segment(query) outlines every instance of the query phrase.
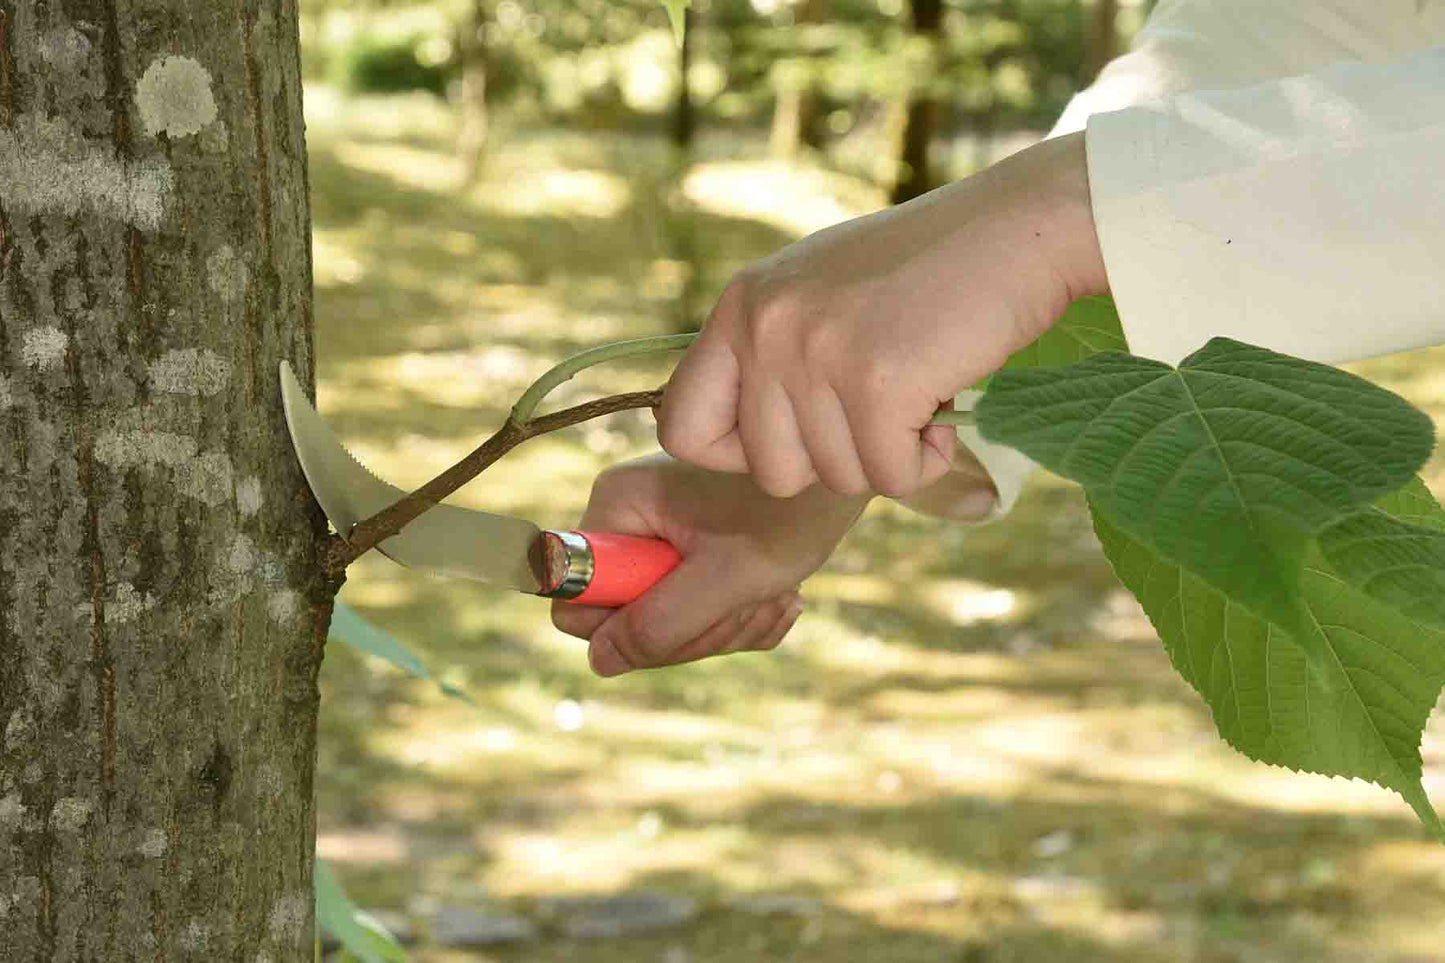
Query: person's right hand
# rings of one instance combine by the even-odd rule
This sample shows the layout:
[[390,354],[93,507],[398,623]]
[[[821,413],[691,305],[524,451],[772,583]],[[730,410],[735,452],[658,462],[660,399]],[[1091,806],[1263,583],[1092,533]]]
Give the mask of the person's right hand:
[[682,563],[641,597],[617,611],[554,601],[553,624],[566,633],[590,640],[589,661],[599,676],[614,676],[636,668],[675,664],[730,652],[774,649],[801,613],[800,583],[822,565],[869,501],[867,497],[840,496],[818,485],[785,500],[766,495],[747,476],[709,472],[659,455],[618,465],[598,476],[579,528],[664,538],[682,553]]
[[909,495],[936,482],[948,470],[956,441],[954,429],[928,425],[937,410],[1045,331],[1075,298],[1104,291],[1107,283],[1092,217],[1082,133],[1043,142],[979,173],[901,205],[819,231],[744,269],[727,288],[707,324],[675,370],[658,413],[659,439],[665,449],[683,461],[714,470],[750,473],[763,490],[784,498],[818,482],[841,494]]

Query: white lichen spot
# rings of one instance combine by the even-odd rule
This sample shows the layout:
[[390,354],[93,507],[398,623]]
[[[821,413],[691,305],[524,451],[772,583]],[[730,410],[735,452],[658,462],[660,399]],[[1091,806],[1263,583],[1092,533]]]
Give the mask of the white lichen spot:
[[195,438],[167,432],[143,430],[109,430],[98,436],[94,449],[96,459],[109,467],[117,469],[167,467],[173,470],[173,482],[181,492],[211,506],[218,506],[232,497],[233,489],[231,464],[228,456],[221,452],[199,453]]
[[210,928],[193,917],[187,924],[180,936],[181,947],[189,952],[195,953],[208,951],[210,939]]
[[206,349],[187,348],[168,351],[160,358],[149,364],[149,371],[152,386],[161,391],[177,394],[211,396],[223,390],[229,381],[231,370],[230,363],[215,353]]
[[[148,593],[142,596],[130,582],[119,582],[114,597],[105,602],[105,620],[109,625],[128,622],[156,606],[157,602],[155,597]],[[75,605],[74,611],[77,618],[93,623],[95,616],[94,605],[88,601]]]
[[257,953],[253,962],[254,963],[273,963],[273,957],[268,953],[263,950]]
[[288,623],[295,615],[298,609],[300,598],[298,593],[291,589],[284,589],[273,594],[268,601],[268,614],[273,621],[283,624]]
[[9,382],[4,375],[0,375],[0,411],[6,411],[14,405],[14,399]]
[[115,597],[106,604],[106,622],[111,623],[123,623],[128,622],[156,606],[157,600],[152,594],[146,593],[143,597],[131,583],[122,581],[117,584]]
[[68,334],[53,326],[43,326],[28,330],[22,335],[21,356],[23,362],[42,371],[51,370],[60,366],[70,342]]
[[50,823],[53,830],[63,832],[75,832],[82,828],[88,821],[95,808],[94,802],[88,799],[73,796],[61,798],[52,809],[50,816]]
[[244,296],[249,280],[249,269],[246,263],[236,255],[235,251],[228,245],[224,245],[207,259],[208,276],[210,287],[227,303],[235,302]]
[[18,792],[13,792],[0,799],[0,830],[12,832],[18,829],[23,821],[26,809]]
[[235,496],[237,505],[243,516],[248,517],[256,515],[263,506],[263,493],[260,479],[255,476],[249,476],[236,484]]
[[168,847],[167,833],[161,829],[151,829],[146,831],[143,839],[136,850],[144,856],[153,859],[160,858],[166,851]]
[[52,214],[71,216],[86,213],[121,220],[146,230],[155,230],[161,222],[168,198],[174,186],[174,174],[165,160],[124,161],[116,158],[113,143],[85,138],[67,122],[33,114],[19,114],[10,129],[0,128],[0,195],[8,213],[23,215]]
[[165,56],[151,63],[137,85],[135,100],[146,134],[154,136],[164,133],[171,138],[180,138],[197,133],[217,118],[217,108],[212,91],[210,74],[195,60],[182,56]]
[[229,456],[222,452],[202,453],[180,489],[186,494],[210,506],[217,506],[230,499],[233,490],[232,471]]
[[269,918],[269,932],[273,942],[284,943],[294,942],[301,936],[306,923],[311,901],[305,892],[297,892],[282,897],[274,905]]
[[238,534],[233,540],[226,562],[227,567],[232,575],[241,575],[256,569],[258,565],[258,559],[254,543],[251,538],[243,534]]
[[47,32],[41,38],[39,45],[40,56],[52,67],[70,73],[79,73],[86,63],[92,48],[90,41],[82,34],[69,27],[60,27]]

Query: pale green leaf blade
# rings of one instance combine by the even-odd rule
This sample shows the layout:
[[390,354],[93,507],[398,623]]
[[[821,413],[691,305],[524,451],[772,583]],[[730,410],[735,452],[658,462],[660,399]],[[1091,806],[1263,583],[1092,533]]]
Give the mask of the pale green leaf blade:
[[1297,616],[1294,585],[1307,541],[1324,526],[1403,485],[1426,459],[1434,440],[1429,418],[1398,397],[1349,373],[1217,337],[1174,369],[1155,361],[1109,352],[1066,367],[1004,371],[996,375],[977,407],[978,426],[986,438],[1014,446],[1057,473],[1080,482],[1096,503],[1154,551],[1279,624],[1290,625]]
[[1098,353],[1128,351],[1118,314],[1112,299],[1106,296],[1088,296],[1072,302],[1064,313],[1042,336],[1010,356],[1002,367],[1006,369],[1060,366],[1078,362]]
[[1321,551],[1333,567],[1370,596],[1393,607],[1410,617],[1438,628],[1445,628],[1445,513],[1419,480],[1380,506],[1351,515],[1327,527],[1319,537]]
[[317,925],[331,933],[342,945],[345,951],[364,963],[406,963],[406,952],[377,920],[357,908],[347,895],[324,861],[316,860],[314,870]]
[[364,653],[377,657],[420,679],[437,682],[444,694],[471,703],[470,697],[455,687],[439,681],[420,659],[391,634],[364,619],[350,606],[338,601],[334,607],[329,635]]
[[1309,552],[1299,580],[1304,632],[1312,633],[1306,647],[1322,653],[1323,673],[1307,665],[1302,646],[1285,629],[1262,618],[1135,539],[1097,506],[1091,506],[1096,532],[1118,577],[1140,600],[1177,670],[1208,703],[1222,739],[1251,759],[1296,770],[1366,779],[1400,794],[1431,830],[1445,842],[1445,831],[1422,786],[1421,735],[1445,679],[1445,632],[1426,630],[1402,614],[1347,585],[1318,553]]
[[[1075,363],[1096,354],[1110,351],[1123,352],[1128,350],[1118,313],[1112,298],[1105,296],[1088,296],[1072,302],[1061,317],[1034,341],[1010,355],[1000,370],[1058,366]],[[974,390],[984,390],[991,380],[991,375],[973,384]]]

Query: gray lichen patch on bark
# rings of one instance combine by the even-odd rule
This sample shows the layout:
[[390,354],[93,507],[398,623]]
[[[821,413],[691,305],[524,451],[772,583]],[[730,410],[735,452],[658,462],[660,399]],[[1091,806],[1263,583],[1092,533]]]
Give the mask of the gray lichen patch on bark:
[[72,217],[83,213],[119,220],[152,232],[159,227],[176,180],[165,159],[130,162],[115,159],[111,146],[81,137],[74,127],[61,120],[51,120],[35,114],[19,114],[11,130],[0,130],[0,201],[12,215],[56,214]]
[[182,56],[165,56],[154,61],[146,70],[136,87],[136,103],[146,134],[153,136],[164,133],[172,138],[182,138],[197,133],[217,119],[217,107],[212,93],[210,74],[195,60]]

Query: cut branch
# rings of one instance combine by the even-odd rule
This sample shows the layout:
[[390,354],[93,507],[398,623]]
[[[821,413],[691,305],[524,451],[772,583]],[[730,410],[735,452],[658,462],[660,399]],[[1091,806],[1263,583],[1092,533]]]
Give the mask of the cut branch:
[[656,408],[661,402],[663,389],[609,396],[519,423],[510,417],[499,430],[468,455],[425,485],[378,513],[356,524],[350,532],[332,538],[325,551],[325,563],[330,575],[340,576],[351,562],[386,539],[398,533],[405,525],[456,491],[518,445],[530,438],[615,412],[641,408]]

